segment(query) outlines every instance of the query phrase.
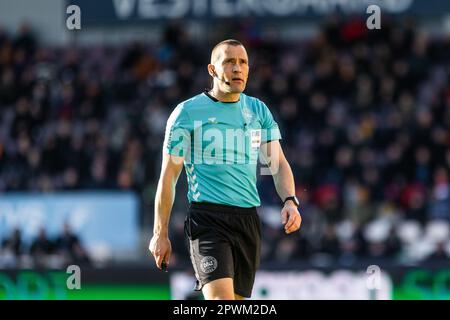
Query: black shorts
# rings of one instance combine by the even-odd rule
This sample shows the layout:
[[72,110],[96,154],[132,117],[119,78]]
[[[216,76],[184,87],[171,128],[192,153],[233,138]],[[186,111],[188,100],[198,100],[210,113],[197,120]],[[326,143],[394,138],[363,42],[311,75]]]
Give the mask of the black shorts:
[[185,233],[188,238],[190,255],[197,281],[194,290],[200,291],[206,283],[217,279],[229,277],[233,279],[234,287],[234,293],[244,297],[250,297],[254,283],[256,271],[259,266],[260,258],[261,234],[261,223],[255,207],[249,208],[244,208],[208,203],[191,203],[185,221]]

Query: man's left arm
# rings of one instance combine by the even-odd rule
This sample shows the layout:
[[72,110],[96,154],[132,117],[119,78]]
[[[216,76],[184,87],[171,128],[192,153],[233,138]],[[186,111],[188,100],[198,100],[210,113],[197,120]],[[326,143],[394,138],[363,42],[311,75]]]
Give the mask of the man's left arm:
[[[290,196],[295,196],[295,183],[293,173],[280,145],[279,140],[274,140],[261,144],[261,156],[263,160],[268,166],[273,178],[276,190],[282,201],[283,201]],[[281,213],[282,224],[285,224],[285,232],[288,234],[298,230],[301,225],[302,219],[297,207],[292,200],[285,201],[285,203]]]

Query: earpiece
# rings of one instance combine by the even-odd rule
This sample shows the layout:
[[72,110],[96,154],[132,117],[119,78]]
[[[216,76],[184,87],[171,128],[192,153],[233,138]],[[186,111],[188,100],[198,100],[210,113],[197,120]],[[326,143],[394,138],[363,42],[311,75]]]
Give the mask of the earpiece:
[[213,77],[214,77],[223,82],[227,85],[229,86],[230,84],[230,82],[220,78],[218,76],[214,69],[212,69]]

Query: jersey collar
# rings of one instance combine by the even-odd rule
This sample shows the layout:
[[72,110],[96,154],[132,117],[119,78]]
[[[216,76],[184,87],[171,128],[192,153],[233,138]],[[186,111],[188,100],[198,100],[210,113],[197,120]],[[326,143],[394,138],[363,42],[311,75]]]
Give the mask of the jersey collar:
[[205,89],[204,92],[205,95],[209,98],[215,102],[225,103],[228,104],[232,104],[237,103],[241,100],[239,99],[238,101],[234,101],[226,102],[220,101],[216,98],[211,95],[210,94],[208,89]]

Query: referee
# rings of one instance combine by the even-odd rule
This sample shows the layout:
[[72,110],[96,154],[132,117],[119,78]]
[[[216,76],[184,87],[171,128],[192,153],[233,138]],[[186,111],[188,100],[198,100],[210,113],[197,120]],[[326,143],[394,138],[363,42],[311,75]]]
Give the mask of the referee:
[[279,143],[281,136],[278,126],[267,106],[258,99],[244,94],[249,72],[249,60],[245,47],[237,40],[225,40],[216,45],[212,51],[208,72],[213,79],[212,88],[181,103],[174,109],[167,122],[163,150],[162,168],[155,198],[154,228],[149,247],[159,269],[164,268],[163,264],[170,265],[171,243],[168,236],[168,225],[175,195],[175,187],[183,166],[187,173],[189,207],[185,221],[185,234],[189,241],[190,256],[197,281],[194,289],[202,292],[205,299],[243,299],[251,296],[255,276],[260,260],[261,226],[256,207],[261,206],[256,184],[257,159],[268,165],[268,174],[272,175],[277,192],[282,201],[281,220],[286,234],[299,230],[302,220],[298,210],[299,202],[295,195],[295,185],[292,172]]

